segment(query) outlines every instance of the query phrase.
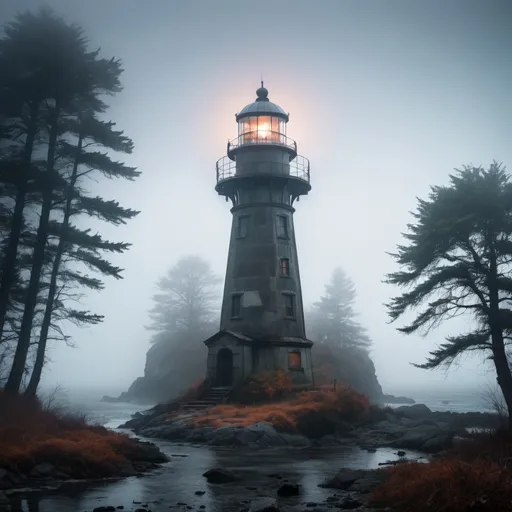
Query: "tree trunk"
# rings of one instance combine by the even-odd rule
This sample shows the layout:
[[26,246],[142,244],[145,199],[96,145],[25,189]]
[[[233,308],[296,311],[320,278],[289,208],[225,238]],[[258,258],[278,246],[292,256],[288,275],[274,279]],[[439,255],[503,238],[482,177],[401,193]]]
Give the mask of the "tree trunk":
[[[9,299],[10,291],[16,275],[16,263],[18,246],[23,225],[23,213],[25,205],[26,187],[26,176],[23,176],[21,181],[18,185],[8,244],[5,252],[5,256],[2,268],[2,277],[0,285],[0,341],[2,338],[4,326],[9,304]],[[28,176],[37,128],[37,121],[38,109],[37,105],[31,107],[31,116],[26,139],[22,158],[23,170]]]
[[53,265],[48,294],[38,344],[36,358],[29,383],[24,394],[34,397],[36,396],[37,390],[41,377],[44,364],[46,347],[53,311],[53,307],[57,289],[57,282],[59,274],[60,266],[66,243],[65,235],[70,222],[73,193],[77,179],[79,159],[82,147],[82,135],[80,135],[77,146],[77,152],[67,192],[66,203],[64,213],[64,217],[61,226],[61,231]]
[[[503,329],[500,319],[499,294],[499,288],[497,282],[498,271],[496,254],[492,242],[488,242],[490,250],[488,283],[489,289],[489,324],[491,332],[491,338],[493,358],[496,371],[498,385],[500,386],[508,411],[508,428],[512,432],[512,376],[508,362],[503,335]],[[489,241],[495,239],[492,237],[488,236]]]
[[26,361],[30,344],[33,319],[40,286],[40,281],[45,255],[49,219],[52,205],[53,193],[53,179],[55,153],[58,131],[59,106],[56,104],[53,118],[50,127],[50,131],[46,171],[47,183],[46,187],[43,191],[43,199],[36,241],[34,246],[32,267],[27,295],[20,330],[18,342],[10,373],[4,391],[15,394],[19,392],[25,369]]

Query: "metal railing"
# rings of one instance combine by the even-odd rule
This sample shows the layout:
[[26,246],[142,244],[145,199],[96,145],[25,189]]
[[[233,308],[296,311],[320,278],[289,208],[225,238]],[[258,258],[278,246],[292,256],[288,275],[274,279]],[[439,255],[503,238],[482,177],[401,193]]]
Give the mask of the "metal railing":
[[[308,159],[298,154],[294,159],[287,164],[280,162],[269,162],[270,168],[273,170],[267,175],[279,174],[292,176],[303,180],[310,183],[310,163]],[[227,179],[235,177],[237,169],[236,162],[232,160],[228,157],[224,156],[217,161],[216,168],[217,183]],[[244,173],[239,164],[239,176],[250,176],[250,173]],[[265,175],[262,173],[257,173],[258,176]],[[275,172],[280,168],[281,172]]]
[[297,151],[297,145],[295,141],[281,133],[273,131],[263,131],[254,131],[245,133],[240,135],[236,138],[228,142],[227,149],[228,153],[243,146],[256,145],[273,145],[282,146],[291,149],[296,153]]

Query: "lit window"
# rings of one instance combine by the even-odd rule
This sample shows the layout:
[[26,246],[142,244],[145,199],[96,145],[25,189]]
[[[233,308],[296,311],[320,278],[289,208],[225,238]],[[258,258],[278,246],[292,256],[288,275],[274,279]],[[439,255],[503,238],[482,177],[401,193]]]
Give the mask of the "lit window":
[[290,266],[289,259],[283,257],[280,261],[280,275],[284,277],[289,277],[290,275]]
[[237,229],[236,234],[237,238],[244,238],[246,237],[248,232],[249,216],[243,215],[245,216],[239,216],[237,219]]
[[231,315],[233,318],[237,318],[241,317],[241,298],[242,298],[241,294],[233,294],[232,297],[231,311]]
[[283,215],[278,215],[277,218],[277,237],[279,238],[283,238],[287,239],[288,237],[288,217]]
[[288,352],[288,368],[291,369],[302,369],[301,358],[301,353],[299,352]]
[[285,316],[289,318],[295,318],[295,296],[291,294],[287,293],[288,294],[284,294],[285,310]]

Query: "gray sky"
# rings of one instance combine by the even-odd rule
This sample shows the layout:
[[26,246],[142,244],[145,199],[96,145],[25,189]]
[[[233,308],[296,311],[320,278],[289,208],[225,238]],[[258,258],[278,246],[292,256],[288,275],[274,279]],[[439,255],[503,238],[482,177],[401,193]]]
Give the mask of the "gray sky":
[[381,282],[386,272],[395,270],[394,262],[385,252],[394,250],[416,204],[416,196],[425,197],[431,184],[444,184],[451,170],[464,164],[487,165],[495,158],[512,167],[512,64],[512,5],[509,1],[435,0],[352,0],[293,1],[135,0],[0,0],[0,22],[8,21],[19,9],[50,5],[69,21],[81,23],[93,46],[101,46],[104,55],[123,58],[125,90],[111,101],[110,118],[133,139],[137,148],[126,161],[144,171],[137,183],[100,182],[101,195],[119,200],[124,206],[143,210],[138,218],[122,228],[108,228],[105,233],[113,239],[123,239],[135,244],[130,252],[115,261],[126,269],[124,281],[108,282],[106,290],[89,298],[86,305],[107,316],[104,324],[84,330],[71,330],[78,348],[54,347],[45,377],[47,384],[125,387],[143,372],[149,334],[144,328],[156,279],[182,256],[193,252],[209,259],[217,272],[225,271],[231,219],[230,206],[214,191],[216,159],[224,155],[227,139],[236,136],[235,112],[254,99],[262,72],[272,100],[291,113],[288,134],[298,142],[299,152],[311,160],[312,193],[298,203],[295,221],[305,304],[317,299],[334,266],[342,265],[357,285],[360,316],[374,340],[372,354],[384,391],[404,392],[424,384],[477,385],[490,376],[480,359],[464,359],[464,366],[447,374],[414,369],[409,362],[419,362],[447,334],[465,330],[465,320],[456,320],[424,339],[418,336],[404,337],[388,324],[384,304],[396,290]]

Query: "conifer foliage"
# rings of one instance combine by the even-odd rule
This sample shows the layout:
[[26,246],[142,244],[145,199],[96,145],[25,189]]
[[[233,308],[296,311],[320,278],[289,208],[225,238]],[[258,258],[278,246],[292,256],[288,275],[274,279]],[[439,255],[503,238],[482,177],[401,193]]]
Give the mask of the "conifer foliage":
[[69,341],[62,328],[64,320],[80,325],[95,324],[102,321],[102,315],[80,309],[77,305],[85,290],[101,290],[104,286],[102,277],[122,278],[122,269],[108,261],[108,254],[123,253],[130,247],[130,243],[106,240],[101,234],[83,227],[89,218],[116,225],[124,224],[139,213],[135,210],[122,207],[118,202],[91,194],[88,189],[90,180],[113,179],[135,180],[140,172],[113,158],[114,153],[131,154],[134,143],[115,127],[115,123],[105,120],[107,109],[106,98],[122,90],[120,79],[123,70],[119,59],[101,57],[99,50],[91,50],[81,27],[67,23],[46,7],[36,13],[23,12],[6,26],[0,42],[0,66],[4,71],[0,77],[0,193],[2,197],[0,216],[0,355],[11,364],[4,391],[19,393],[26,377],[30,376],[24,392],[35,396],[41,377],[48,341],[56,338]]
[[341,348],[355,347],[365,349],[372,343],[365,329],[356,319],[357,314],[354,308],[356,295],[355,284],[339,266],[332,273],[330,281],[325,287],[325,292],[319,301],[315,302],[309,314],[308,320],[312,338],[317,342],[326,343],[334,347]]
[[512,376],[507,356],[507,347],[512,337],[512,276],[512,183],[502,164],[493,162],[488,169],[467,166],[453,174],[447,186],[433,186],[427,200],[420,199],[413,220],[404,236],[406,242],[398,247],[394,257],[401,269],[388,275],[387,282],[402,287],[407,287],[407,291],[392,299],[388,305],[390,318],[395,321],[410,310],[420,310],[411,323],[398,329],[404,333],[426,332],[448,319],[465,314],[471,327],[467,332],[447,338],[419,368],[431,369],[450,364],[461,355],[468,352],[482,352],[493,362],[498,382],[509,411],[509,422],[512,429]]

